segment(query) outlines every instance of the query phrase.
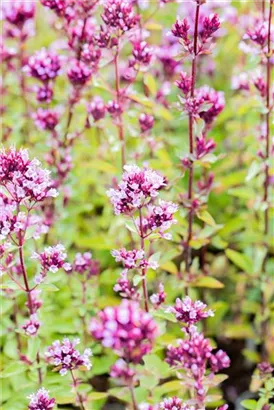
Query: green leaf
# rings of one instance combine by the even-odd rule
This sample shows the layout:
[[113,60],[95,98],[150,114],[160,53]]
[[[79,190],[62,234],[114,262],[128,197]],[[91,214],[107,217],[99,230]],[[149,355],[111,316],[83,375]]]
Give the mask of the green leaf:
[[257,404],[256,400],[248,399],[249,400],[245,400],[241,401],[241,405],[245,408],[249,410],[253,410],[255,409]]
[[248,273],[252,273],[253,269],[253,264],[251,259],[246,255],[231,249],[226,249],[225,252],[228,258],[229,259],[237,266],[243,270],[243,271]]
[[27,356],[29,360],[34,361],[36,357],[39,350],[40,344],[40,339],[37,337],[33,337],[28,339],[28,347]]
[[177,266],[176,266],[174,262],[170,261],[168,261],[162,264],[160,264],[160,268],[168,272],[176,275],[178,272]]
[[108,397],[108,393],[104,392],[93,392],[89,394],[88,395],[87,397],[88,401],[94,401],[104,399]]
[[251,180],[259,173],[261,166],[257,161],[253,161],[251,165],[248,170],[248,173],[245,180],[248,182]]
[[40,287],[43,291],[50,292],[55,292],[59,291],[59,288],[53,284],[45,284],[41,283],[43,284],[39,285],[39,289]]
[[204,210],[203,210],[199,212],[198,211],[197,215],[199,219],[203,221],[207,224],[213,227],[217,226],[216,225],[216,223],[213,218],[208,211]]
[[206,288],[219,289],[224,287],[223,283],[216,279],[212,277],[202,277],[195,282],[190,285],[193,287],[199,287]]
[[146,74],[144,78],[144,83],[149,90],[152,95],[155,95],[157,91],[157,85],[155,79],[150,73],[146,73]]
[[17,363],[12,363],[5,368],[1,373],[0,377],[2,378],[6,378],[22,373],[26,371],[26,367],[21,363],[23,362],[15,362]]
[[149,370],[149,371],[162,377],[167,373],[169,372],[169,365],[161,359],[160,360],[159,356],[151,354],[144,357],[145,369]]

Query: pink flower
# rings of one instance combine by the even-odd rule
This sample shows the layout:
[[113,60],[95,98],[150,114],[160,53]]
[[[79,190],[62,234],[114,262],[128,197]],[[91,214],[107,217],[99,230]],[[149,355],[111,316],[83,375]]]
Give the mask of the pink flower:
[[88,113],[91,114],[95,122],[105,117],[106,109],[106,107],[103,100],[102,101],[101,97],[96,96],[92,101],[92,102],[88,104],[87,109]]
[[142,269],[150,267],[155,270],[157,267],[155,263],[147,261],[145,258],[145,252],[142,250],[132,250],[128,251],[124,248],[119,249],[121,250],[113,250],[111,253],[114,258],[115,258],[116,262],[122,262],[124,267],[125,267],[125,271],[129,270],[130,269]]
[[56,197],[58,194],[56,190],[52,188],[52,182],[50,178],[50,172],[41,168],[40,163],[37,159],[29,160],[28,151],[23,149],[17,151],[11,147],[8,151],[0,150],[0,185],[5,187],[16,202],[20,202],[24,200],[33,201],[42,201],[47,197]]
[[260,22],[260,21],[256,23],[255,27],[251,29],[251,28],[247,30],[247,31],[243,38],[246,39],[248,39],[252,41],[262,47],[264,47],[266,43],[267,39],[268,31],[267,23],[265,22]]
[[186,74],[188,73],[182,72],[180,74],[180,80],[177,80],[176,83],[177,87],[182,91],[185,96],[188,96],[190,93],[191,89],[191,85],[192,81],[191,77]]
[[139,20],[139,16],[134,14],[132,3],[128,1],[124,0],[108,0],[105,2],[103,14],[101,15],[102,19],[107,26],[112,29],[120,29],[123,33],[128,31],[136,25]]
[[166,310],[169,312],[174,313],[177,320],[185,323],[188,325],[192,325],[203,319],[214,316],[213,310],[206,310],[207,305],[198,300],[193,302],[189,296],[187,296],[182,300],[177,297],[176,302],[174,307],[170,307]]
[[40,322],[38,319],[37,314],[32,314],[30,317],[30,319],[26,321],[22,327],[22,328],[28,336],[35,336],[37,333],[40,326]]
[[135,375],[135,371],[129,367],[129,365],[122,359],[118,359],[115,363],[111,368],[110,372],[110,376],[115,379],[119,379],[123,381],[125,385],[132,384]]
[[63,268],[66,272],[67,271],[71,270],[71,265],[65,261],[67,257],[64,246],[60,244],[56,245],[57,246],[49,247],[45,248],[44,252],[40,253],[33,252],[32,259],[38,259],[40,262],[42,270],[40,274],[35,277],[36,283],[40,283],[44,278],[48,272],[56,273],[59,269]]
[[166,185],[166,179],[156,172],[150,169],[141,169],[135,165],[125,165],[122,180],[119,184],[117,189],[110,189],[107,193],[111,200],[116,215],[122,214],[129,214],[145,205],[150,199],[157,197],[158,191]]
[[39,295],[41,294],[41,290],[39,289],[35,289],[30,292],[31,301],[31,305],[30,307],[29,300],[24,304],[30,309],[32,308],[33,312],[36,312],[41,307],[43,303],[42,300],[39,299]]
[[249,91],[250,88],[249,83],[248,74],[244,72],[243,72],[238,75],[236,75],[232,77],[231,86],[232,89],[237,91],[240,90]]
[[81,58],[85,63],[91,67],[93,73],[95,73],[97,71],[99,62],[101,57],[101,50],[97,48],[95,48],[93,44],[84,44],[83,48],[82,46]]
[[262,362],[258,364],[257,367],[259,371],[261,376],[264,377],[273,373],[274,369],[274,367],[268,362]]
[[[200,102],[201,106],[199,110],[199,116],[204,120],[206,124],[211,124],[215,119],[223,110],[225,106],[224,92],[218,92],[208,86],[203,86],[196,91],[195,96],[198,100]],[[209,107],[204,106],[209,104]]]
[[53,89],[47,84],[46,84],[39,87],[37,88],[36,93],[36,97],[38,102],[42,102],[49,103],[52,101],[53,95]]
[[91,78],[92,72],[88,65],[87,66],[84,62],[77,60],[75,60],[71,62],[70,67],[67,72],[67,73],[69,80],[74,87],[78,87],[80,88],[84,86],[90,79]]
[[139,121],[140,127],[142,132],[145,133],[149,131],[153,128],[154,124],[154,117],[151,115],[143,113],[141,113],[139,117]]
[[127,276],[127,270],[125,270],[121,273],[120,277],[115,285],[113,289],[116,292],[120,293],[121,297],[128,298],[132,300],[138,300],[140,296],[136,288],[137,287],[132,286]]
[[107,110],[112,117],[114,118],[118,117],[122,114],[123,110],[123,108],[121,104],[115,101],[110,100],[107,104]]
[[182,39],[183,42],[185,46],[188,46],[190,44],[189,33],[190,26],[186,18],[182,20],[177,20],[175,24],[172,26],[172,30],[171,30],[174,36],[179,38]]
[[61,65],[60,57],[54,53],[47,50],[44,48],[38,51],[28,59],[28,63],[25,69],[28,74],[33,77],[41,81],[46,83],[50,81],[55,79],[60,73]]
[[174,397],[170,398],[165,398],[160,404],[160,409],[163,410],[194,410],[195,408],[194,406],[190,406],[190,407],[187,405],[182,403],[182,400],[177,397]]
[[166,361],[172,366],[175,366],[190,371],[195,379],[200,383],[203,375],[205,374],[207,367],[210,367],[213,373],[217,372],[224,368],[229,367],[230,361],[226,353],[221,350],[219,350],[216,354],[212,353],[212,348],[210,344],[209,339],[205,338],[203,333],[198,332],[195,326],[190,326],[188,329],[188,338],[184,340],[180,339],[176,347],[170,346],[168,348]]
[[113,307],[108,307],[99,313],[98,318],[93,318],[90,323],[89,330],[92,336],[101,342],[104,347],[111,348],[128,362],[139,363],[144,355],[151,351],[152,345],[154,340],[157,335],[157,328],[156,324],[150,315],[142,310],[137,302],[130,301],[124,299],[119,306]]
[[203,42],[205,42],[210,38],[211,38],[214,33],[220,28],[220,23],[219,16],[215,13],[208,16],[204,17],[202,23],[202,27],[200,33],[200,37]]
[[160,283],[159,286],[158,293],[151,295],[150,300],[152,304],[153,304],[155,308],[157,308],[164,303],[166,298],[166,294],[164,290],[164,287],[162,283]]
[[40,0],[42,5],[49,8],[54,11],[55,11],[58,16],[63,15],[64,12],[67,6],[67,0]]
[[204,136],[202,135],[201,137],[197,137],[196,140],[196,158],[199,159],[203,158],[203,157],[211,152],[215,149],[216,145],[216,143],[211,139],[206,140]]
[[[178,220],[174,219],[174,213],[178,211],[178,207],[175,203],[159,200],[159,205],[149,206],[148,209],[148,214],[142,219],[143,231],[147,237],[149,235],[153,232],[158,231],[161,236],[166,239],[171,239],[171,234],[163,233],[173,225],[171,224],[176,224]],[[140,228],[140,220],[138,219],[137,224]]]
[[54,110],[48,109],[38,108],[37,112],[33,114],[33,117],[38,128],[45,130],[51,131],[54,130],[59,121],[59,113],[58,113]]
[[133,44],[133,48],[132,52],[133,58],[131,62],[132,66],[136,63],[140,64],[147,65],[149,64],[152,58],[153,53],[153,49],[144,41],[135,41]]
[[211,370],[215,373],[216,373],[221,370],[230,366],[230,359],[226,353],[222,350],[218,350],[215,354],[212,354],[210,358],[210,362]]
[[28,406],[28,410],[52,410],[55,405],[55,399],[49,397],[49,392],[43,388],[41,388],[34,394],[32,394],[27,398],[31,400],[30,401]]
[[58,340],[53,342],[51,346],[49,346],[47,351],[45,355],[48,362],[59,369],[59,372],[62,376],[66,374],[69,370],[73,370],[83,366],[88,370],[91,368],[90,357],[92,354],[90,349],[85,349],[84,353],[81,355],[79,351],[75,349],[75,346],[80,343],[80,339],[74,339],[70,341],[68,338],[64,338],[62,342]]
[[80,274],[80,275],[84,275],[87,280],[94,276],[98,276],[98,275],[100,271],[100,265],[99,261],[92,259],[92,254],[88,252],[82,253],[84,254],[78,253],[75,256],[75,257],[74,261],[72,265],[71,270]]
[[259,92],[261,97],[264,98],[266,95],[266,91],[267,89],[265,81],[261,74],[257,74],[253,80],[253,83],[256,88]]
[[4,19],[8,21],[10,23],[20,28],[22,28],[25,22],[33,18],[35,14],[35,3],[31,1],[26,2],[18,1],[9,1],[11,2],[7,2],[3,3],[3,15]]

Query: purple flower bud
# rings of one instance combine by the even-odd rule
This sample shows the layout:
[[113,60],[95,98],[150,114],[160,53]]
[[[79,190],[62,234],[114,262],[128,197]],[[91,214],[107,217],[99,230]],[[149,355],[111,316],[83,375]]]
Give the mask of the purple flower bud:
[[92,101],[92,102],[88,104],[87,109],[88,113],[91,114],[95,122],[105,117],[106,109],[106,107],[103,100],[102,101],[101,97],[96,96]]
[[177,80],[175,84],[176,84],[178,88],[182,91],[185,96],[188,96],[191,90],[191,85],[192,81],[191,77],[186,74],[188,73],[182,72],[180,74],[180,80]]
[[132,3],[124,0],[108,0],[105,2],[103,14],[101,15],[102,19],[107,26],[112,29],[120,29],[123,33],[128,31],[134,27],[138,22],[140,17],[134,14],[133,6]]
[[149,131],[153,128],[154,124],[154,117],[151,115],[143,113],[141,113],[139,117],[139,122],[141,130],[144,133]]
[[220,28],[220,23],[219,16],[215,13],[216,14],[212,14],[209,16],[204,18],[202,22],[202,28],[200,32],[200,36],[202,41],[205,42]]
[[43,130],[53,131],[58,123],[59,121],[59,113],[58,113],[54,110],[48,109],[38,108],[37,112],[33,114],[34,121],[38,128],[42,129]]
[[67,73],[69,80],[73,86],[77,88],[81,88],[90,80],[92,73],[91,69],[83,62],[78,60],[74,60],[73,62],[72,60],[70,67],[67,72]]
[[28,74],[33,77],[43,82],[47,82],[56,78],[60,72],[61,64],[60,57],[52,52],[49,52],[44,48],[38,51],[33,55],[29,58],[28,63],[25,69]]

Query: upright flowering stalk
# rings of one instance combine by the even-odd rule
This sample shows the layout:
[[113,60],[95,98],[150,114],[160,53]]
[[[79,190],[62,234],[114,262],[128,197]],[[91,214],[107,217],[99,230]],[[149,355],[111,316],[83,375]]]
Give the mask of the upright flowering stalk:
[[240,44],[242,49],[248,54],[258,56],[260,66],[256,73],[248,73],[249,85],[247,92],[255,91],[261,106],[260,115],[261,122],[258,128],[259,135],[257,139],[259,143],[259,149],[256,154],[261,163],[254,159],[252,166],[256,168],[254,173],[251,167],[246,179],[249,181],[258,175],[258,183],[261,184],[260,178],[263,178],[263,191],[260,203],[258,204],[259,210],[263,213],[262,244],[265,249],[265,256],[262,265],[262,271],[259,280],[259,284],[261,292],[262,308],[259,314],[260,332],[262,347],[262,360],[267,361],[268,357],[267,340],[269,335],[268,314],[268,308],[269,298],[267,295],[267,289],[271,274],[268,277],[268,271],[267,264],[271,233],[271,215],[269,211],[271,207],[270,192],[272,185],[273,176],[271,174],[271,161],[274,151],[273,141],[271,139],[271,118],[273,111],[273,91],[271,86],[273,62],[273,26],[272,22],[273,14],[273,0],[270,0],[269,4],[259,16],[252,19],[252,25],[248,26]]
[[204,334],[199,332],[195,325],[201,320],[214,315],[213,311],[207,308],[206,304],[199,301],[193,302],[187,295],[183,300],[177,299],[174,307],[169,307],[166,311],[174,313],[177,320],[183,323],[183,330],[186,338],[178,340],[176,346],[168,345],[166,361],[173,369],[179,370],[178,374],[179,378],[183,380],[185,385],[190,390],[191,400],[185,403],[187,405],[194,404],[195,408],[201,409],[205,409],[207,394],[209,388],[215,386],[216,382],[213,381],[213,375],[223,369],[229,367],[230,360],[226,353],[222,350],[215,352],[210,343],[209,339],[205,338]]
[[82,355],[75,347],[80,343],[80,340],[78,339],[69,340],[68,338],[64,338],[62,342],[58,340],[52,343],[52,345],[48,347],[48,349],[45,354],[47,360],[51,365],[55,366],[55,370],[59,370],[60,375],[63,376],[70,372],[73,383],[73,388],[76,394],[78,401],[78,405],[80,406],[81,410],[85,410],[84,398],[77,390],[78,385],[79,387],[80,382],[75,376],[75,370],[80,369],[90,370],[91,366],[90,357],[92,354],[90,349],[86,349]]
[[[28,95],[28,89],[24,72],[24,67],[28,57],[26,53],[26,42],[34,33],[34,20],[36,8],[35,6],[35,2],[31,1],[26,2],[18,1],[14,1],[10,2],[4,2],[1,8],[2,8],[4,23],[3,37],[2,41],[5,42],[9,39],[13,39],[16,40],[15,47],[11,55],[9,52],[8,62],[13,57],[15,57],[17,61],[16,67],[10,66],[13,70],[17,70],[19,74],[19,87],[21,100],[24,106],[23,116],[25,120],[24,127],[25,132],[28,133],[29,127],[28,121],[30,113]],[[4,43],[2,47],[7,47]]]
[[111,348],[114,352],[118,354],[120,358],[111,369],[111,376],[119,379],[124,382],[130,391],[134,410],[138,410],[138,407],[134,392],[134,386],[136,382],[136,373],[134,366],[141,363],[143,356],[151,351],[154,341],[158,333],[157,326],[149,313],[143,311],[140,307],[138,303],[124,299],[119,306],[113,307],[106,307],[103,311],[99,312],[98,318],[91,319],[89,330],[92,336],[97,340],[101,342],[104,347]]
[[[35,336],[39,330],[40,324],[37,313],[42,305],[42,301],[38,298],[40,293],[37,287],[46,276],[50,270],[53,274],[60,268],[69,268],[69,264],[65,262],[66,255],[62,245],[46,249],[44,253],[35,253],[35,258],[39,259],[41,266],[41,272],[35,279],[32,286],[30,276],[26,269],[24,251],[28,233],[30,226],[34,231],[33,238],[36,239],[43,233],[47,232],[41,223],[41,217],[35,213],[47,198],[55,197],[59,194],[52,186],[52,182],[49,171],[43,169],[37,159],[29,160],[28,150],[22,150],[16,151],[13,147],[8,150],[1,149],[0,154],[0,183],[1,189],[0,196],[1,204],[0,227],[0,239],[6,243],[1,246],[1,258],[8,252],[1,269],[3,274],[7,274],[10,278],[27,297],[27,301],[26,305],[29,311],[29,319],[23,324],[22,328],[27,336]],[[13,265],[16,260],[13,251],[12,245],[14,244],[19,256],[19,261],[14,269]],[[41,369],[38,368],[39,382],[41,385],[42,379]],[[37,359],[38,365],[40,360],[39,353],[37,353]],[[19,279],[16,278],[19,272]],[[21,284],[21,277],[23,281]]]
[[[191,58],[191,74],[189,75],[185,72],[181,72],[180,79],[175,83],[184,96],[179,98],[184,110],[188,116],[189,146],[189,154],[182,159],[183,167],[188,170],[188,182],[187,199],[183,201],[183,206],[187,209],[188,217],[188,229],[184,243],[185,255],[185,265],[186,271],[189,275],[192,261],[191,242],[193,238],[193,224],[194,216],[200,213],[205,206],[207,196],[213,183],[212,175],[200,181],[197,185],[198,192],[195,192],[194,178],[195,164],[196,161],[202,162],[206,160],[207,155],[211,153],[215,147],[215,142],[211,139],[207,139],[207,135],[215,118],[222,110],[224,106],[224,98],[222,93],[219,93],[207,86],[196,88],[197,72],[197,63],[199,58],[204,54],[208,54],[212,48],[211,40],[214,34],[220,27],[220,22],[217,14],[212,14],[208,16],[202,16],[202,21],[200,21],[200,9],[203,5],[203,1],[197,0],[196,2],[194,17],[194,26],[191,31],[191,22],[186,18],[176,21],[172,28],[172,34],[178,38],[183,47],[184,53]],[[197,135],[196,124],[197,120],[202,120],[204,124],[201,135]]]
[[131,166],[125,165],[122,179],[117,188],[110,189],[107,193],[110,198],[116,215],[123,214],[131,218],[135,228],[135,231],[139,237],[140,244],[139,249],[128,251],[124,248],[119,250],[113,251],[112,254],[118,262],[122,262],[125,268],[122,274],[122,278],[116,285],[115,290],[121,292],[123,296],[131,297],[136,296],[136,291],[131,287],[127,277],[128,271],[134,269],[139,272],[143,290],[144,309],[148,312],[149,308],[149,302],[146,275],[148,267],[156,269],[158,265],[152,258],[150,260],[145,248],[145,240],[150,239],[152,235],[168,239],[172,238],[170,234],[165,233],[176,221],[173,216],[177,209],[177,205],[173,203],[160,200],[157,206],[154,202],[159,193],[167,184],[166,179],[156,172],[150,169],[141,169],[135,165]]

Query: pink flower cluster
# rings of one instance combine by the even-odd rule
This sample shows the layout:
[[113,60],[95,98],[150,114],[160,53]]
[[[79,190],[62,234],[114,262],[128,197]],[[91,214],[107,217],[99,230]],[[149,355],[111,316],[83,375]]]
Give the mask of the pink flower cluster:
[[121,296],[133,300],[138,300],[140,296],[139,292],[138,292],[136,287],[132,285],[127,275],[127,271],[123,270],[125,271],[122,271],[120,277],[117,281],[117,282],[113,288],[114,291],[120,293]]
[[55,110],[51,109],[47,109],[39,108],[38,109],[33,115],[33,118],[37,127],[41,129],[42,130],[53,131],[57,125],[59,121],[60,114]]
[[67,73],[69,80],[74,87],[78,88],[82,88],[90,79],[92,74],[92,70],[84,62],[74,59],[76,60],[72,61],[68,70]]
[[28,320],[23,324],[22,328],[28,336],[35,336],[37,333],[40,327],[40,322],[36,313],[34,314],[32,314]]
[[30,401],[28,406],[28,410],[50,410],[54,408],[55,404],[55,399],[49,397],[49,393],[45,388],[41,388],[34,394],[32,394],[27,398],[31,400]]
[[62,342],[58,340],[53,342],[51,346],[49,346],[45,354],[47,361],[59,369],[59,373],[63,376],[69,371],[84,366],[88,371],[91,367],[90,357],[92,354],[90,349],[85,349],[84,353],[81,355],[79,351],[75,347],[80,343],[80,339],[74,339],[70,341],[68,338],[64,338]]
[[36,252],[32,254],[32,259],[38,259],[41,265],[41,274],[36,275],[35,279],[36,283],[40,283],[45,277],[48,272],[56,273],[59,269],[63,268],[66,272],[71,270],[71,265],[66,262],[67,254],[66,254],[64,246],[60,244],[56,245],[57,246],[49,247],[45,248],[44,252],[40,253],[36,253]]
[[[206,44],[220,27],[220,23],[219,16],[215,13],[208,16],[204,16],[201,25],[198,35],[198,41],[197,54],[207,51]],[[194,40],[190,34],[190,25],[188,19],[184,18],[183,20],[177,20],[173,26],[171,31],[174,36],[180,39],[186,51],[193,54],[194,48]]]
[[158,191],[166,185],[166,179],[156,172],[150,169],[141,169],[135,165],[125,165],[122,180],[119,184],[117,189],[110,189],[107,193],[111,200],[116,215],[123,214],[129,214],[142,207],[152,199],[158,196]]
[[26,2],[18,1],[14,1],[10,2],[7,2],[3,3],[3,16],[9,23],[14,25],[20,28],[22,28],[25,23],[29,20],[33,18],[35,14],[35,3],[31,1]]
[[[161,236],[166,239],[171,239],[171,234],[163,233],[173,225],[171,224],[176,224],[177,220],[174,217],[174,213],[178,211],[178,207],[175,203],[159,200],[159,205],[148,206],[147,214],[142,220],[142,229],[145,236],[149,236],[152,232],[158,231]],[[137,224],[141,231],[140,219],[138,219]]]
[[141,130],[143,133],[147,133],[148,132],[153,128],[154,124],[154,117],[151,115],[143,113],[141,113],[141,115],[139,117],[139,122]]
[[211,371],[215,373],[230,366],[230,360],[226,354],[226,353],[219,349],[216,353],[212,353],[213,348],[212,348],[208,339],[204,337],[203,333],[199,333],[195,327],[196,326],[191,326],[188,333],[189,337],[185,340],[179,339],[177,347],[169,346],[168,348],[166,361],[172,366],[181,367],[191,372],[195,378],[200,377],[205,373],[207,366],[211,367]]
[[157,328],[156,324],[149,313],[144,312],[140,307],[138,303],[124,299],[119,306],[113,307],[108,307],[99,313],[98,318],[93,318],[90,323],[89,330],[92,336],[101,342],[103,346],[113,349],[118,354],[128,362],[139,363],[144,355],[150,352],[154,340],[157,335]]
[[[98,276],[98,275],[100,271],[100,264],[98,260],[92,259],[92,255],[90,252],[86,252],[82,254],[81,253],[77,253],[70,269],[73,272],[75,272],[85,277],[86,281],[87,280],[94,276]],[[68,273],[71,273],[69,269],[66,269]]]
[[154,294],[151,295],[150,300],[152,304],[153,304],[156,309],[164,303],[166,298],[166,294],[164,290],[164,285],[161,283],[160,283],[158,288],[158,292]]
[[105,117],[106,111],[106,107],[104,102],[101,97],[94,97],[94,99],[88,104],[87,109],[88,113],[92,115],[94,122],[98,121],[103,118]]
[[124,0],[107,0],[105,4],[103,13],[101,17],[104,22],[109,29],[116,29],[121,30],[122,33],[127,32],[135,26],[139,20],[139,16],[134,14],[133,6],[131,2]]
[[196,408],[193,406],[188,406],[187,404],[183,404],[182,400],[177,397],[173,396],[175,397],[164,399],[160,404],[160,409],[163,410],[193,410]]
[[18,203],[22,201],[31,201],[35,202],[42,201],[48,197],[56,197],[58,194],[56,190],[52,188],[52,182],[50,178],[50,172],[41,168],[40,163],[37,159],[29,160],[28,151],[23,149],[17,151],[13,148],[7,151],[3,149],[0,152],[0,184],[5,187],[14,200]]
[[25,66],[25,71],[31,76],[39,80],[44,83],[48,83],[48,82],[53,80],[60,74],[61,64],[60,57],[54,53],[47,50],[44,48],[38,51],[28,59],[28,63],[26,67]]
[[116,262],[122,262],[126,272],[130,269],[140,269],[149,267],[153,269],[155,269],[159,266],[154,262],[150,262],[145,259],[145,254],[143,250],[132,250],[128,251],[124,248],[119,249],[121,250],[113,250],[111,253],[113,257],[114,257]]
[[215,315],[211,309],[206,310],[207,305],[200,301],[192,301],[190,297],[186,296],[183,300],[177,298],[174,306],[168,308],[167,311],[175,314],[176,320],[183,322],[187,325],[192,325],[198,322],[203,319],[210,317]]
[[110,372],[110,376],[115,379],[123,380],[125,384],[132,384],[135,375],[135,371],[131,368],[129,366],[123,359],[118,359],[115,363],[111,368]]

